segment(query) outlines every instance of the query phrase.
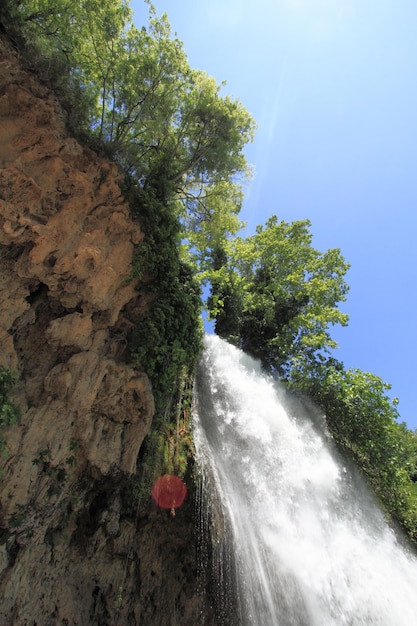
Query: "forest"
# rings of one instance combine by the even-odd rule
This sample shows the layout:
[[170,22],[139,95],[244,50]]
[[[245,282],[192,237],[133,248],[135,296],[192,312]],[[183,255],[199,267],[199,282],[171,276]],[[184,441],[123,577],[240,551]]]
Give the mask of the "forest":
[[[68,0],[12,0],[2,9],[1,22],[29,68],[54,90],[67,113],[67,125],[73,134],[93,149],[116,161],[124,175],[123,192],[146,237],[134,258],[132,277],[142,289],[154,295],[152,307],[139,321],[129,340],[129,361],[135,367],[144,369],[151,378],[157,409],[154,429],[186,376],[192,374],[202,349],[202,308],[207,309],[217,334],[260,360],[266,371],[279,378],[292,393],[308,395],[325,412],[331,437],[360,466],[389,517],[402,526],[412,541],[417,542],[417,434],[398,421],[397,401],[389,398],[390,385],[371,373],[347,368],[332,355],[336,344],[331,335],[333,325],[348,325],[348,316],[337,307],[346,300],[348,289],[345,277],[349,267],[338,248],[322,252],[313,248],[310,221],[286,222],[273,215],[251,235],[243,238],[239,216],[246,184],[252,174],[244,153],[245,145],[253,140],[257,125],[240,101],[223,95],[223,86],[205,73],[190,67],[181,41],[172,33],[167,15],[158,16],[151,2],[145,0],[149,20],[138,28],[128,3],[123,0],[85,0],[75,3]],[[12,401],[14,374],[0,372],[1,426],[6,427],[15,413]]]

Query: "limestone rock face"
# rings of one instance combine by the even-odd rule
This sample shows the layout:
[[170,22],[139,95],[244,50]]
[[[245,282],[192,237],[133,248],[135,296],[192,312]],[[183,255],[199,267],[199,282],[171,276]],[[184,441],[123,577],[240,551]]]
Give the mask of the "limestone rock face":
[[22,409],[22,423],[6,431],[7,450],[0,485],[0,619],[2,626],[31,624],[48,625],[173,624],[198,624],[198,605],[193,589],[184,590],[184,559],[177,555],[189,551],[192,514],[191,503],[172,520],[166,512],[156,511],[147,497],[148,512],[140,519],[124,514],[123,491],[131,475],[135,473],[139,451],[152,422],[154,404],[148,377],[125,364],[126,337],[132,326],[131,311],[138,315],[146,304],[129,278],[134,247],[144,239],[139,225],[130,219],[129,209],[120,191],[118,168],[67,135],[64,114],[54,95],[31,74],[22,69],[17,55],[4,40],[0,45],[0,365],[20,371],[17,399]]

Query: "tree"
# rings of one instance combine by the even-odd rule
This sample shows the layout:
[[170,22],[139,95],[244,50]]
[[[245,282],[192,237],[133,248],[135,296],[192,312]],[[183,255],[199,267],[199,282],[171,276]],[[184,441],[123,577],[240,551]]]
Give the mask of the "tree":
[[132,14],[125,0],[86,0],[76,3],[66,0],[27,0],[16,5],[10,1],[10,13],[28,39],[35,42],[41,54],[65,64],[65,71],[58,72],[60,83],[66,80],[72,94],[76,89],[85,105],[87,123],[77,130],[87,132],[94,139],[104,143],[121,166],[143,186],[148,185],[163,171],[165,190],[170,196],[183,229],[183,234],[194,254],[194,261],[200,263],[208,259],[207,247],[236,232],[240,224],[236,217],[241,207],[242,185],[250,173],[243,152],[245,144],[252,140],[255,126],[253,119],[239,101],[220,94],[223,87],[205,73],[190,67],[181,42],[173,36],[167,16],[158,17],[152,3],[145,0],[149,10],[148,25],[139,28],[132,22]]
[[281,222],[274,216],[269,219],[265,226],[259,226],[255,234],[244,239],[238,238],[230,242],[225,251],[227,260],[219,270],[216,266],[211,275],[213,288],[209,305],[216,324],[222,319],[225,302],[240,302],[240,314],[235,314],[236,328],[225,332],[226,337],[230,334],[238,336],[241,348],[261,360],[265,368],[286,377],[300,359],[312,361],[321,353],[326,353],[337,345],[330,335],[329,326],[338,323],[346,326],[348,317],[337,309],[336,305],[345,299],[348,288],[343,278],[348,268],[338,249],[332,249],[322,254],[311,246],[310,222],[306,220],[291,223]]
[[119,57],[124,49],[121,43],[125,25],[131,18],[132,14],[125,0],[84,0],[80,2],[72,2],[68,0],[27,0],[16,4],[9,2],[9,10],[13,19],[20,23],[20,29],[29,44],[36,43],[38,55],[64,63],[66,71],[60,81],[66,81],[72,88],[76,85],[82,87],[84,103],[88,103],[88,119],[92,126],[98,127],[101,135],[106,110],[112,94]]

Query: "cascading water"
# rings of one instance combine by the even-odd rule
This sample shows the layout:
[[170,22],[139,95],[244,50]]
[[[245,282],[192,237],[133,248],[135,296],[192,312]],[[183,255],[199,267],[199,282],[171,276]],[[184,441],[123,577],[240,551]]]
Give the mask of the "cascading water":
[[358,473],[347,465],[334,449],[325,429],[324,420],[312,409],[313,418],[287,408],[283,390],[273,380],[262,373],[259,364],[237,349],[214,336],[206,336],[204,356],[198,372],[194,426],[197,464],[206,481],[213,486],[226,522],[223,530],[216,530],[220,557],[225,555],[225,541],[233,556],[227,566],[228,577],[236,580],[236,598],[233,623],[249,626],[337,626],[350,625],[412,626],[417,624],[417,559],[396,537]]

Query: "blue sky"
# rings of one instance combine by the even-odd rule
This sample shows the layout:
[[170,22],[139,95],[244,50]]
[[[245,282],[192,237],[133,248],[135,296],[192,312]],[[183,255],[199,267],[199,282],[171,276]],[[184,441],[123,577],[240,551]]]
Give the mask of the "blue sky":
[[[311,219],[314,246],[319,249],[339,248],[351,267],[346,278],[351,290],[342,308],[350,315],[349,327],[332,332],[340,347],[334,355],[346,365],[376,374],[392,386],[392,395],[400,398],[399,414],[411,429],[417,428],[417,284],[417,210],[417,1],[409,0],[257,0],[153,0],[158,14],[167,13],[174,32],[182,40],[191,65],[227,83],[224,92],[240,99],[259,125],[255,140],[246,151],[248,160],[255,168],[255,178],[249,187],[241,216],[248,224],[248,233],[274,213],[282,220]],[[139,24],[147,21],[147,8],[141,0],[131,2]]]

